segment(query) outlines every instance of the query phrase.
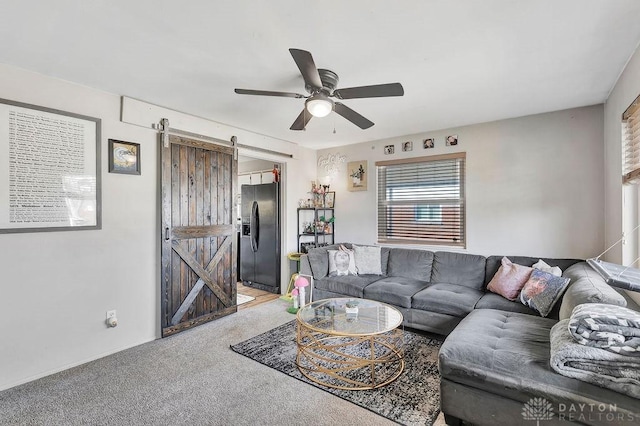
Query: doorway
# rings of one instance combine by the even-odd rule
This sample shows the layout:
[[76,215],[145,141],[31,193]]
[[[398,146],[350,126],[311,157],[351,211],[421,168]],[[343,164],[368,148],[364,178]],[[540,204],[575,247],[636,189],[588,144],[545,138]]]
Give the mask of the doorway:
[[248,293],[258,297],[265,297],[264,292],[271,294],[281,294],[281,248],[283,236],[282,217],[282,163],[241,155],[238,159],[238,200],[237,198],[238,252],[237,266],[238,286],[241,290],[238,303]]

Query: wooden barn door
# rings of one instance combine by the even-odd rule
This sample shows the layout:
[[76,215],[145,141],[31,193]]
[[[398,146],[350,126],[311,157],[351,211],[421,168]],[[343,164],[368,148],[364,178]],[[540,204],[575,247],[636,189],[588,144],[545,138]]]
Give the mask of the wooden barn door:
[[162,286],[161,293],[162,337],[167,336],[232,313],[236,312],[236,254],[237,250],[234,207],[237,167],[232,148],[170,135],[168,147],[162,146]]

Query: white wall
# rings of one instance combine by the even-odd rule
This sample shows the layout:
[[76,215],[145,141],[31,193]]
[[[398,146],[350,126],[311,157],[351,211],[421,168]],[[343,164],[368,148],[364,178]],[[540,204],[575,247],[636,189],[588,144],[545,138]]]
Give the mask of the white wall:
[[[629,236],[631,230],[638,224],[638,186],[622,186],[622,175],[621,120],[622,114],[640,93],[640,51],[636,51],[630,59],[605,103],[604,112],[605,199],[605,248],[617,241],[624,231],[629,237],[624,245],[618,244],[605,256],[607,260],[628,265],[638,257],[638,233]],[[640,293],[630,293],[635,300],[640,303]]]
[[[159,289],[158,192],[159,188],[157,132],[149,128],[150,124],[166,116],[156,116],[142,127],[120,122],[120,96],[95,90],[5,65],[0,65],[0,92],[3,98],[102,118],[102,230],[88,231],[0,234],[0,314],[0,390],[154,339],[159,335]],[[227,141],[232,134],[238,135],[239,143],[270,148],[274,146],[295,156],[287,161],[285,172],[292,176],[285,190],[287,211],[295,211],[298,198],[305,197],[307,189],[296,178],[303,176],[305,182],[315,177],[315,152],[259,135],[175,113],[168,117],[185,130],[195,131],[204,130],[210,135]],[[111,174],[107,172],[107,142],[109,138],[141,143],[142,176]],[[296,250],[295,216],[292,224],[286,224],[285,252]],[[108,309],[117,309],[119,324],[117,328],[107,329],[103,320]]]
[[[337,175],[331,176],[331,190],[336,190],[336,240],[371,244],[376,242],[376,224],[375,161],[387,160],[462,151],[467,152],[467,252],[486,255],[499,254],[584,258],[599,254],[603,245],[603,106],[598,105],[451,129],[425,132],[420,134],[317,151],[319,157],[339,153],[346,156],[346,162],[368,160],[369,174],[369,189],[365,192],[346,192],[346,163],[340,163]],[[453,148],[444,146],[445,136],[459,134],[459,144]],[[422,138],[436,138],[436,148],[426,150],[422,148]],[[405,141],[413,141],[413,152],[402,152],[400,144]],[[383,146],[395,143],[395,155],[383,155]],[[319,180],[328,177],[324,167],[318,166]],[[444,249],[440,247],[425,247],[432,249]]]

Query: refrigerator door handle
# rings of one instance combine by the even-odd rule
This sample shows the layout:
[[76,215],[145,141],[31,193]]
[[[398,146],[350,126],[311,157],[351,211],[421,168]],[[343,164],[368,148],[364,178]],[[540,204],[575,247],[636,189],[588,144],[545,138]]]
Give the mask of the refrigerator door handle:
[[259,243],[259,214],[258,205],[257,201],[253,201],[252,206],[250,222],[250,230],[251,248],[253,252],[257,252]]

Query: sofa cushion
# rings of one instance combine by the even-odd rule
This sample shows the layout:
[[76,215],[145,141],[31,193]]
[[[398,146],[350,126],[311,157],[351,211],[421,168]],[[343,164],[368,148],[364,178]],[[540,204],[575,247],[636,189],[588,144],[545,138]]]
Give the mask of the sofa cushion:
[[380,276],[370,275],[365,275],[357,276],[350,275],[346,276],[327,277],[314,280],[314,287],[323,290],[347,296],[363,298],[364,296],[364,288],[370,284],[380,279]]
[[[515,256],[507,256],[513,263],[526,266],[531,267],[541,259],[551,267],[557,266],[563,271],[572,265],[582,261],[578,259],[559,259],[535,257]],[[501,264],[501,259],[505,256],[502,255],[498,256],[491,256],[487,257],[486,261],[485,284],[488,284],[499,268]]]
[[560,306],[559,319],[566,319],[570,317],[573,310],[577,305],[585,303],[603,303],[621,306],[627,306],[625,298],[606,283],[599,274],[595,271],[585,262],[581,262],[573,265],[563,272],[563,276],[572,279],[564,295]]
[[381,265],[382,275],[388,276],[388,265],[390,253],[390,248],[388,247],[381,247]]
[[505,298],[513,301],[518,299],[520,292],[529,278],[533,269],[528,267],[512,263],[507,257],[503,257],[500,267],[487,286],[487,290],[500,295]]
[[363,274],[382,275],[382,271],[381,264],[382,260],[381,253],[381,247],[377,246],[364,246],[354,245],[353,249],[355,257],[355,265],[358,274]]
[[415,309],[425,310],[459,317],[463,317],[473,310],[476,304],[484,294],[482,291],[456,284],[442,283],[434,283],[425,289],[415,294],[412,299],[411,307]]
[[[608,389],[557,374],[550,368],[550,329],[557,321],[546,318],[517,313],[487,309],[478,309],[463,319],[447,338],[439,351],[439,372],[444,379],[524,403],[528,402],[533,397],[543,397],[556,407],[561,403],[568,407],[572,403],[592,403],[617,404],[618,412],[635,407],[634,413],[638,411],[638,400]],[[611,424],[603,420],[600,424]]]
[[522,303],[538,311],[542,317],[548,316],[552,309],[558,301],[569,283],[571,279],[553,275],[552,273],[543,271],[538,269],[534,269],[529,279],[523,288],[520,297]]
[[484,285],[485,265],[486,259],[484,256],[461,253],[439,251],[434,254],[433,267],[431,278],[431,282],[438,282],[456,284],[480,290]]
[[395,277],[404,277],[429,282],[432,274],[433,252],[424,250],[397,248],[393,248],[389,251],[387,275]]
[[511,301],[495,293],[486,292],[475,305],[475,309],[494,309],[529,314],[538,316],[538,313],[534,310],[524,305],[519,301]]
[[412,296],[430,285],[428,282],[404,277],[386,277],[372,283],[364,288],[364,296],[365,298],[379,301],[407,308],[412,307]]

